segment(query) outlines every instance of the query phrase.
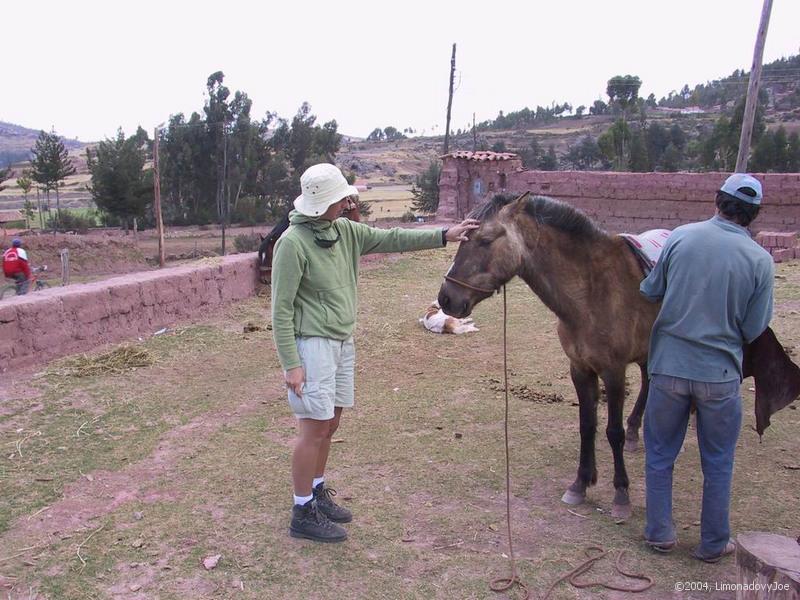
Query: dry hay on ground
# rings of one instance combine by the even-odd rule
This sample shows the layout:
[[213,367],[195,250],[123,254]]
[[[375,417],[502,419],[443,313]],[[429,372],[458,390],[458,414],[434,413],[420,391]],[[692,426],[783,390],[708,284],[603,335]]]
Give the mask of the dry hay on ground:
[[131,346],[122,346],[108,352],[97,355],[83,355],[66,359],[62,362],[62,366],[56,370],[59,375],[75,377],[87,377],[101,375],[118,375],[133,369],[152,365],[155,361],[152,355],[146,348]]

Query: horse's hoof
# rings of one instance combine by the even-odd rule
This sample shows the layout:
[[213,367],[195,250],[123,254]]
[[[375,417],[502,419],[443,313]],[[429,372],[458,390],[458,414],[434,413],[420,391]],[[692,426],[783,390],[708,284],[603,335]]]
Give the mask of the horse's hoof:
[[615,520],[622,521],[626,521],[631,515],[632,509],[630,503],[626,504],[613,504],[612,509],[612,516]]
[[639,439],[625,439],[624,450],[627,452],[634,453],[640,450]]
[[563,495],[561,499],[564,503],[574,506],[582,504],[585,500],[585,493],[581,494],[568,489]]

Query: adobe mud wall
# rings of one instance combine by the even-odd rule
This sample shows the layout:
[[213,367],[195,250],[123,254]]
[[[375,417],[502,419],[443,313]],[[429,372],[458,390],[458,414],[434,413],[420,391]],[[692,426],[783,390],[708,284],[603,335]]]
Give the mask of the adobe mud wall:
[[[610,233],[630,232],[636,233],[655,228],[673,228],[683,224],[708,218],[713,215],[715,194],[729,173],[623,173],[609,172],[508,170],[505,163],[480,163],[447,157],[443,165],[439,217],[461,219],[472,207],[483,202],[502,190],[516,194],[526,191],[564,201],[582,210]],[[800,174],[755,174],[763,185],[765,198],[760,215],[751,228],[754,232],[763,231],[783,232],[800,230]],[[474,182],[480,177],[480,185]]]
[[[626,232],[638,232],[661,227],[671,229],[683,224],[708,218],[714,214],[716,192],[730,173],[618,173],[522,171],[509,177],[508,190],[513,193],[521,193],[526,190],[565,201],[584,211],[605,229],[613,233]],[[783,232],[800,230],[800,174],[771,174],[755,174],[764,187],[764,202],[760,215],[751,228],[755,232],[764,230]]]
[[258,288],[258,266],[255,252],[214,259],[204,264],[176,267],[155,271],[134,273],[96,282],[49,289],[0,302],[0,372],[17,367],[30,365],[68,354],[87,351],[101,344],[133,338],[197,317],[220,305],[253,296]]

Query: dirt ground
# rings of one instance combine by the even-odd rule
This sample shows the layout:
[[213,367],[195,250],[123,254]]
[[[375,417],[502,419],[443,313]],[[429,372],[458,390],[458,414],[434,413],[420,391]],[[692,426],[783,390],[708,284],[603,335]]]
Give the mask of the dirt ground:
[[[433,335],[416,322],[434,297],[455,250],[448,249],[390,256],[362,271],[359,310],[356,408],[346,413],[335,438],[327,478],[355,515],[345,544],[321,545],[289,538],[287,531],[291,500],[289,466],[294,430],[268,325],[269,294],[230,306],[202,321],[135,344],[151,355],[154,364],[116,374],[74,377],[68,359],[0,381],[0,596],[18,599],[110,598],[119,599],[493,598],[518,598],[518,594],[492,594],[487,582],[508,573],[505,515],[502,374],[502,303],[498,297],[483,302],[472,315],[481,332],[460,336]],[[675,470],[675,511],[680,546],[672,556],[654,555],[643,545],[643,455],[627,454],[634,511],[627,523],[615,523],[610,514],[613,495],[611,454],[603,435],[598,435],[598,485],[589,491],[587,504],[571,508],[559,502],[562,493],[574,478],[578,451],[578,409],[555,331],[555,317],[517,280],[509,288],[511,499],[515,549],[520,575],[537,598],[558,578],[584,559],[584,547],[597,543],[613,554],[625,549],[624,566],[653,577],[657,585],[639,598],[734,598],[714,586],[736,581],[732,558],[711,566],[689,558],[698,539],[701,474],[693,430]],[[745,417],[738,447],[732,510],[733,531],[762,530],[795,537],[800,533],[800,435],[800,414],[792,406],[777,414],[761,443],[754,431],[752,380],[744,381]],[[779,264],[774,329],[791,350],[800,343],[800,264]],[[635,598],[596,587],[578,590],[561,583],[552,598]],[[610,559],[599,562],[583,580],[614,579]],[[710,591],[676,593],[676,582],[705,582]],[[215,569],[203,568],[203,558],[221,555]],[[636,368],[629,370],[630,384],[637,386]],[[243,334],[246,323],[264,329]]]

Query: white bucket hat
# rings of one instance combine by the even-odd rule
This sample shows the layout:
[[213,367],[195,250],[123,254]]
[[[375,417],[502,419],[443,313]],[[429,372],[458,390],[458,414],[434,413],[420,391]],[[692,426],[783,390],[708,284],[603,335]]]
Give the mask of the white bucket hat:
[[294,206],[297,211],[306,216],[317,217],[323,214],[329,206],[351,195],[358,195],[358,191],[355,187],[348,184],[340,169],[329,163],[320,163],[310,167],[301,175],[301,195],[295,199]]

